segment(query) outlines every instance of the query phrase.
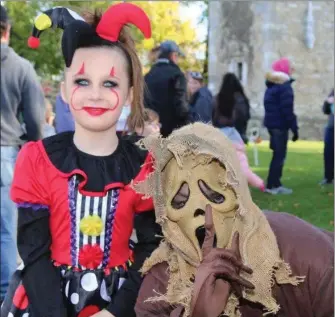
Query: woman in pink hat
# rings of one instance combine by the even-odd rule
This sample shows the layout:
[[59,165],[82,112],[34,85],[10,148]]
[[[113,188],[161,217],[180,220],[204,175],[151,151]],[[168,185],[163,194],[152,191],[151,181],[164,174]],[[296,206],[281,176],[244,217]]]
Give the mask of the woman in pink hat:
[[264,124],[270,135],[270,147],[274,153],[270,165],[266,191],[271,194],[291,194],[293,190],[283,187],[281,181],[282,172],[286,155],[289,130],[293,132],[292,142],[298,140],[298,128],[296,115],[294,113],[294,93],[292,87],[293,80],[291,76],[293,70],[289,60],[286,58],[282,58],[272,63],[272,71],[266,74],[266,84],[267,88],[265,93],[264,100],[265,113]]

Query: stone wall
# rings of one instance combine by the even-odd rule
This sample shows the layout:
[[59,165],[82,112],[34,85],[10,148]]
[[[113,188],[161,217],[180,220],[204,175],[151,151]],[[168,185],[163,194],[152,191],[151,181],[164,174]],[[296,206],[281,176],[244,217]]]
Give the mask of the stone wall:
[[[240,78],[250,99],[252,108],[252,118],[250,125],[260,125],[264,114],[263,99],[265,88],[264,75],[270,68],[273,61],[284,56],[291,60],[295,69],[294,77],[296,81],[293,85],[295,93],[295,111],[298,117],[301,139],[322,139],[324,125],[327,120],[321,110],[322,103],[334,85],[334,2],[324,1],[301,2],[249,1],[209,1],[209,87],[213,93],[217,92],[220,86],[223,75],[228,71],[235,72]],[[267,136],[267,132],[263,130],[263,137]]]

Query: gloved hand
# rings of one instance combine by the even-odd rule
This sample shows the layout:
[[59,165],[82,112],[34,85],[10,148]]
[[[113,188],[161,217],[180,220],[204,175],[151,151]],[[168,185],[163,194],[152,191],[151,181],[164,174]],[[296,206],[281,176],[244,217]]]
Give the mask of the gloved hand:
[[231,249],[213,248],[215,232],[212,216],[212,211],[210,206],[206,206],[205,223],[206,234],[202,248],[203,255],[203,259],[196,272],[193,292],[191,304],[191,312],[190,316],[195,317],[218,317],[225,309],[230,294],[233,289],[237,295],[242,296],[241,286],[251,289],[255,287],[250,282],[239,276],[239,271],[243,270],[249,274],[253,273],[251,269],[242,264],[239,249],[239,235],[236,231],[233,237]]
[[292,141],[295,142],[299,139],[299,136],[298,131],[293,131],[293,134]]

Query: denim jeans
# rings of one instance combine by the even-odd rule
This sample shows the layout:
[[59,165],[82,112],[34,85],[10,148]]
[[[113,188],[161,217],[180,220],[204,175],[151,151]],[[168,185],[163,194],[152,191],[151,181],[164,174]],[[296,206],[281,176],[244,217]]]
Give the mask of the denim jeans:
[[281,178],[287,151],[288,134],[288,130],[269,129],[270,139],[270,149],[272,149],[273,153],[272,159],[270,165],[268,177],[267,182],[267,188],[269,189],[281,187],[282,185],[280,180]]
[[331,182],[334,178],[334,127],[326,127],[325,131],[324,144],[324,176],[327,181]]
[[13,178],[14,169],[15,163],[19,149],[17,147],[7,146],[1,146],[1,206],[1,232],[0,240],[1,244],[0,261],[0,299],[3,300],[8,287],[9,281],[17,266],[17,249],[16,245],[17,225],[17,217],[16,206],[11,200],[9,194],[10,188]]

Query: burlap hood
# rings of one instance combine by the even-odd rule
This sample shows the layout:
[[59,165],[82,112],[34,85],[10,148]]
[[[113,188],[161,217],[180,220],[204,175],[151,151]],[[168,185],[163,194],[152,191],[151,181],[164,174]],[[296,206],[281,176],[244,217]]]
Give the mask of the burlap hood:
[[[162,177],[165,177],[163,170],[167,163],[174,157],[182,167],[183,158],[191,154],[195,155],[204,154],[219,160],[227,169],[227,181],[234,189],[238,198],[239,207],[237,211],[232,232],[238,231],[240,235],[240,251],[244,263],[254,270],[251,276],[242,272],[241,275],[255,285],[255,290],[243,292],[243,296],[250,301],[261,303],[265,309],[265,314],[278,312],[279,307],[271,292],[272,286],[275,281],[279,284],[289,283],[295,285],[302,281],[301,277],[292,276],[290,266],[282,260],[275,236],[263,212],[253,203],[245,177],[241,172],[240,165],[235,149],[230,141],[217,129],[203,123],[196,123],[184,127],[172,133],[169,137],[164,139],[158,135],[152,135],[140,141],[140,145],[150,151],[154,159],[155,171],[143,182],[132,185],[139,192],[148,196],[153,197],[157,221],[161,225],[164,236],[164,240],[145,263],[142,269],[144,275],[153,266],[164,261],[168,263],[170,276],[167,293],[150,299],[149,301],[164,300],[172,304],[182,304],[185,308],[185,317],[189,315],[189,308],[192,290],[192,278],[200,261],[195,256],[192,244],[187,240],[180,229],[166,217],[164,196],[161,184]],[[240,316],[237,298],[232,294],[229,299],[225,312],[229,316]]]

